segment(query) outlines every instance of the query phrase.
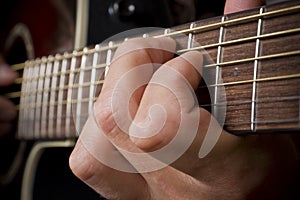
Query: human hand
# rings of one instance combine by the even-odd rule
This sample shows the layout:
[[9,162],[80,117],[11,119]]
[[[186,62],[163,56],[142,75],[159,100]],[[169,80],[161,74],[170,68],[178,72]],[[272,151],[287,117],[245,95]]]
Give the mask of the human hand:
[[241,11],[257,7],[264,5],[264,0],[248,0],[244,1],[238,0],[226,0],[226,2],[224,10],[224,14],[227,14]]
[[[166,67],[170,67],[184,76],[195,90],[202,76],[195,70],[194,64],[199,69],[202,65],[201,60],[202,56],[197,52],[190,52],[181,57],[174,58],[172,53],[175,48],[174,42],[168,39],[146,39],[144,40],[133,40],[122,45],[119,49],[119,57],[112,62],[110,70],[106,78],[104,86],[95,106],[95,116],[99,126],[103,131],[109,142],[108,144],[102,141],[94,140],[91,146],[86,146],[80,137],[70,158],[70,165],[74,173],[97,192],[109,199],[243,199],[250,198],[257,199],[272,198],[279,193],[283,192],[286,181],[290,178],[293,167],[296,161],[296,157],[292,142],[288,135],[280,136],[255,136],[237,137],[223,130],[217,144],[206,157],[199,159],[198,152],[209,125],[213,122],[215,131],[220,131],[218,125],[207,111],[201,108],[195,108],[199,113],[201,118],[195,139],[190,147],[180,158],[170,165],[154,171],[139,173],[128,173],[114,169],[100,162],[96,155],[92,153],[92,148],[105,144],[99,154],[119,154],[127,159],[129,164],[136,168],[136,163],[117,150],[114,146],[120,147],[129,151],[140,152],[151,152],[164,146],[169,143],[176,133],[180,122],[179,118],[180,106],[174,97],[166,88],[149,83],[146,87],[140,87],[132,96],[128,109],[135,122],[143,122],[151,105],[158,104],[163,106],[167,114],[166,122],[160,132],[153,137],[142,139],[128,136],[116,123],[116,118],[119,114],[114,113],[112,106],[112,99],[115,87],[124,74],[137,67],[146,63],[167,63]],[[166,77],[157,70],[153,76],[163,81]],[[137,51],[129,51],[137,48],[142,48],[149,45],[154,48]],[[137,84],[136,80],[130,78],[129,82],[133,85]],[[162,47],[170,51],[161,51]],[[141,133],[149,131],[140,129]]]
[[[1,96],[0,97],[0,136],[2,136],[8,134],[13,128],[13,123],[12,123],[15,118],[17,114],[14,104],[6,98]],[[0,87],[3,87],[8,86],[14,82],[14,80],[18,77],[17,73],[12,71],[9,66],[5,63],[1,55],[0,58]]]
[[[213,131],[220,131],[218,125],[207,111],[201,108],[195,108],[200,114],[201,119],[195,140],[185,153],[175,162],[170,165],[157,170],[144,173],[128,173],[117,170],[103,164],[91,148],[102,146],[104,141],[94,140],[92,132],[90,136],[95,143],[90,146],[84,145],[81,136],[70,158],[70,165],[73,171],[77,176],[103,196],[109,199],[196,199],[202,197],[206,199],[240,199],[248,195],[263,195],[256,189],[270,181],[269,186],[273,189],[281,184],[271,187],[271,183],[278,183],[285,178],[277,174],[289,174],[296,159],[293,146],[288,136],[256,136],[238,137],[230,134],[223,130],[217,144],[206,157],[199,159],[198,152],[209,125],[213,123]],[[146,87],[141,87],[132,95],[129,107],[129,111],[135,123],[142,122],[147,118],[147,114],[152,105],[162,105],[167,113],[166,121],[161,131],[155,136],[144,139],[129,137],[118,125],[115,119],[124,117],[123,113],[115,114],[111,104],[115,90],[120,91],[117,85],[122,76],[136,67],[149,63],[166,63],[151,76],[162,80],[166,78],[160,69],[170,67],[184,76],[195,90],[202,76],[194,68],[201,68],[201,61],[202,55],[198,52],[190,52],[174,59],[172,53],[175,48],[175,43],[168,39],[144,39],[132,40],[118,48],[117,57],[112,63],[100,96],[95,106],[95,116],[97,121],[110,143],[129,151],[142,152],[151,152],[168,144],[175,135],[179,126],[181,109],[176,99],[168,89],[154,84],[150,82]],[[111,155],[110,151],[123,155],[111,145],[104,144],[99,154]],[[151,129],[139,130],[142,134],[153,129],[158,122],[154,119],[151,123]],[[180,81],[173,77],[174,88],[181,88],[176,83]],[[134,79],[129,79],[129,85],[134,85],[139,83]],[[136,167],[136,163],[125,156],[131,166]],[[270,195],[271,191],[264,188],[264,195]],[[148,46],[154,47],[136,51],[130,49],[139,49]],[[170,51],[161,51],[162,47]],[[284,166],[280,163],[290,163]],[[279,145],[283,147],[279,149]]]

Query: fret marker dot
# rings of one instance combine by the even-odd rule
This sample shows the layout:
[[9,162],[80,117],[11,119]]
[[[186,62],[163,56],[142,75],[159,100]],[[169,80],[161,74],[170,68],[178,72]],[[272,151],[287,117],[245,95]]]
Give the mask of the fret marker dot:
[[235,76],[238,76],[238,68],[235,68],[233,72],[234,77]]

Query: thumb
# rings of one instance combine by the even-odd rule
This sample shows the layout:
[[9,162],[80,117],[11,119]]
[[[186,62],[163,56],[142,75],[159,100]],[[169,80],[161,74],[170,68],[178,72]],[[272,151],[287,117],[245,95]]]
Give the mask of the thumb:
[[257,7],[264,5],[264,0],[230,0],[226,0],[224,11],[224,14],[228,14],[241,11],[246,10]]

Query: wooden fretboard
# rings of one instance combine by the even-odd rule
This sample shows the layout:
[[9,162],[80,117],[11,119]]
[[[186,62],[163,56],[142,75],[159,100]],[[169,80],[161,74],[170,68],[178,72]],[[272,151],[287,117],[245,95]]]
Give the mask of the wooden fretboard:
[[[156,37],[170,36],[178,41],[178,53],[204,48],[215,63],[206,64],[205,68],[212,77],[212,81],[206,83],[214,95],[210,102],[209,107],[216,118],[220,118],[219,113],[226,108],[225,129],[235,133],[258,133],[266,131],[300,131],[300,6],[299,2],[289,2],[235,14],[213,18],[208,20],[196,22],[154,33]],[[22,87],[19,110],[18,137],[26,139],[53,138],[77,138],[75,127],[83,125],[102,86],[104,77],[118,43],[112,42],[70,53],[60,54],[26,62],[22,80]],[[225,88],[225,95],[221,91],[221,87]],[[23,67],[14,66],[21,71]],[[196,40],[202,47],[195,45]],[[16,92],[8,95],[13,97]],[[184,33],[187,37],[180,37]]]

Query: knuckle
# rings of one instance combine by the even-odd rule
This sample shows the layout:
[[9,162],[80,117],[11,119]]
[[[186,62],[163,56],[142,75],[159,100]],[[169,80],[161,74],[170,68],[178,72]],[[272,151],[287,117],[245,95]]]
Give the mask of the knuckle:
[[98,124],[98,125],[102,130],[105,134],[107,134],[111,132],[116,126],[116,122],[115,122],[113,113],[112,108],[106,108],[102,109],[98,109],[100,110],[95,114],[96,120]]
[[93,177],[95,172],[93,162],[93,158],[84,148],[80,147],[77,146],[72,153],[69,158],[69,165],[71,170],[75,176],[76,176],[83,181],[86,182],[89,180]]

